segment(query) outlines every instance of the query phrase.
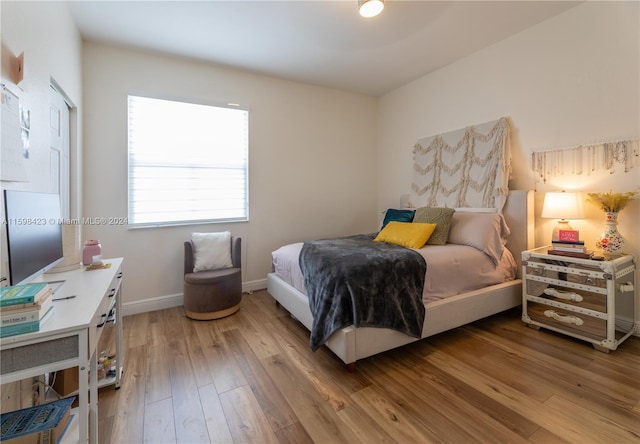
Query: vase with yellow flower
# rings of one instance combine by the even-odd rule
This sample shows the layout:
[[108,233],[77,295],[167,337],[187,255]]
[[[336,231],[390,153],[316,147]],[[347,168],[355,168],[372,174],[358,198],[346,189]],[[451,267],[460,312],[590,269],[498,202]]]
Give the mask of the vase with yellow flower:
[[625,245],[625,241],[623,237],[617,229],[617,224],[618,214],[629,202],[635,196],[636,192],[616,193],[609,192],[607,193],[588,193],[589,198],[587,200],[598,207],[605,212],[605,228],[601,235],[596,239],[596,248],[601,249],[605,257],[612,258],[620,255],[624,253]]

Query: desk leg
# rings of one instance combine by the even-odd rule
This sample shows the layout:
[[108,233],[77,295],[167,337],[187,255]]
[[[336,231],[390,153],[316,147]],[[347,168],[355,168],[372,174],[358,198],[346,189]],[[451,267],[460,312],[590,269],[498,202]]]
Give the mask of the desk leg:
[[121,283],[116,297],[118,298],[116,304],[116,326],[115,324],[116,332],[116,379],[115,388],[119,389],[121,385],[121,380],[122,370],[124,369],[123,338],[122,306],[123,284]]
[[90,359],[90,371],[89,396],[90,400],[89,407],[89,439],[90,443],[98,444],[98,393],[97,386],[98,388],[97,377],[97,350],[93,350]]
[[79,334],[79,359],[80,363],[78,368],[79,372],[79,380],[78,389],[79,415],[78,419],[79,423],[79,443],[87,443],[89,437],[88,430],[89,399],[88,374],[89,369],[88,344],[88,333],[86,329]]

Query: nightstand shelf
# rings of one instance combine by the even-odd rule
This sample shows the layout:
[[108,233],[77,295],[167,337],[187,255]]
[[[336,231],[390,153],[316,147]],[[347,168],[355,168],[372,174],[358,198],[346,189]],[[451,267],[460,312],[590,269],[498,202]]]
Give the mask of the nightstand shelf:
[[590,342],[599,351],[608,352],[615,349],[633,333],[635,322],[635,277],[636,269],[634,256],[627,255],[611,260],[600,261],[548,254],[549,246],[522,252],[523,280],[523,309],[522,320],[531,327],[536,329],[541,327]]

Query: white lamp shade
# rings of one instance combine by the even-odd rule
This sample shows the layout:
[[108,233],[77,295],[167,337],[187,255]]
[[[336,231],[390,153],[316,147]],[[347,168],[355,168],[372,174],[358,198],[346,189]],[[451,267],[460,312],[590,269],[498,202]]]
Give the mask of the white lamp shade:
[[359,12],[361,16],[366,17],[372,17],[376,16],[381,13],[384,8],[384,0],[358,0],[359,8]]
[[545,218],[562,219],[579,219],[583,218],[583,209],[577,193],[573,192],[547,192],[545,195],[541,217]]

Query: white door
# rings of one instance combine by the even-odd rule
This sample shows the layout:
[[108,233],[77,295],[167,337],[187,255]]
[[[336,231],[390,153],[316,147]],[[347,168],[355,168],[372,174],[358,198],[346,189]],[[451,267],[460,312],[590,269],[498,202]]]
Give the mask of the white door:
[[52,86],[50,89],[50,150],[50,172],[51,176],[50,191],[60,195],[62,218],[70,218],[70,158],[69,135],[69,107],[62,95]]

